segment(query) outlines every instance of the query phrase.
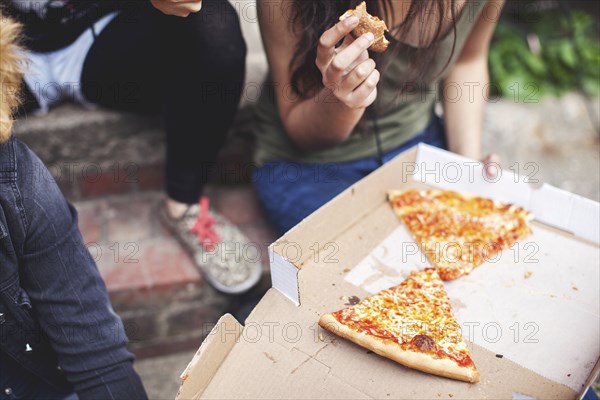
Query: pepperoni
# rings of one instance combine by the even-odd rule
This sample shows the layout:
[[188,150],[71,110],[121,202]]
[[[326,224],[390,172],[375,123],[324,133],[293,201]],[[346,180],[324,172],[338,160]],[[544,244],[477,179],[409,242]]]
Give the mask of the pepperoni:
[[423,352],[429,352],[435,349],[436,345],[433,339],[430,337],[426,335],[416,335],[412,340],[412,342],[417,348]]

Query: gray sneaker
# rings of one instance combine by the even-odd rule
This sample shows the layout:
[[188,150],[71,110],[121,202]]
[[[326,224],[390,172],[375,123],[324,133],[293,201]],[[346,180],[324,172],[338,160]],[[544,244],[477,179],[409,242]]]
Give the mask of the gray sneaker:
[[220,214],[208,207],[208,199],[202,198],[201,205],[191,205],[181,218],[175,219],[169,215],[164,204],[162,208],[161,217],[177,238],[191,254],[195,262],[209,283],[216,289],[224,293],[233,294],[243,293],[257,284],[261,277],[262,272],[259,244],[251,242],[239,229]]

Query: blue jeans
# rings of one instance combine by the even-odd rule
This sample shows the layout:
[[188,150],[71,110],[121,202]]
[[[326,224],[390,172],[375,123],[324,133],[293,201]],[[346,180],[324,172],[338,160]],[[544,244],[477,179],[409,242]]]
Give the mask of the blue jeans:
[[[283,234],[330,200],[350,186],[372,172],[379,167],[379,161],[377,157],[370,157],[349,162],[320,164],[295,162],[284,160],[276,160],[268,162],[254,172],[253,181],[260,200],[272,224]],[[383,161],[387,162],[405,150],[419,143],[425,143],[444,149],[448,148],[442,121],[434,116],[429,126],[412,139],[400,146],[384,154]]]

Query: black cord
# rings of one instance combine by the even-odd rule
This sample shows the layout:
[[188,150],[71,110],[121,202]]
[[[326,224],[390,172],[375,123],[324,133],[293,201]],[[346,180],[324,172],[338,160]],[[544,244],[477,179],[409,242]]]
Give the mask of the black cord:
[[373,135],[375,139],[375,143],[377,152],[377,156],[378,162],[380,167],[384,165],[384,155],[381,142],[380,133],[375,107],[373,105],[366,110],[372,122],[373,130]]

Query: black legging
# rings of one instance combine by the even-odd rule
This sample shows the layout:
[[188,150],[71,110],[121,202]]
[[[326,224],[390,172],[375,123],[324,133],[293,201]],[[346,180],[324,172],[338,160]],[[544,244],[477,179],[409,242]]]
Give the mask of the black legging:
[[233,7],[226,0],[204,0],[202,10],[185,18],[164,15],[147,1],[123,3],[128,5],[97,37],[85,60],[82,76],[82,89],[86,98],[92,102],[111,109],[148,113],[163,112],[166,131],[167,157],[166,168],[167,193],[170,198],[188,204],[195,203],[199,197],[233,120],[240,100],[245,70],[246,46],[241,33],[238,16]]

